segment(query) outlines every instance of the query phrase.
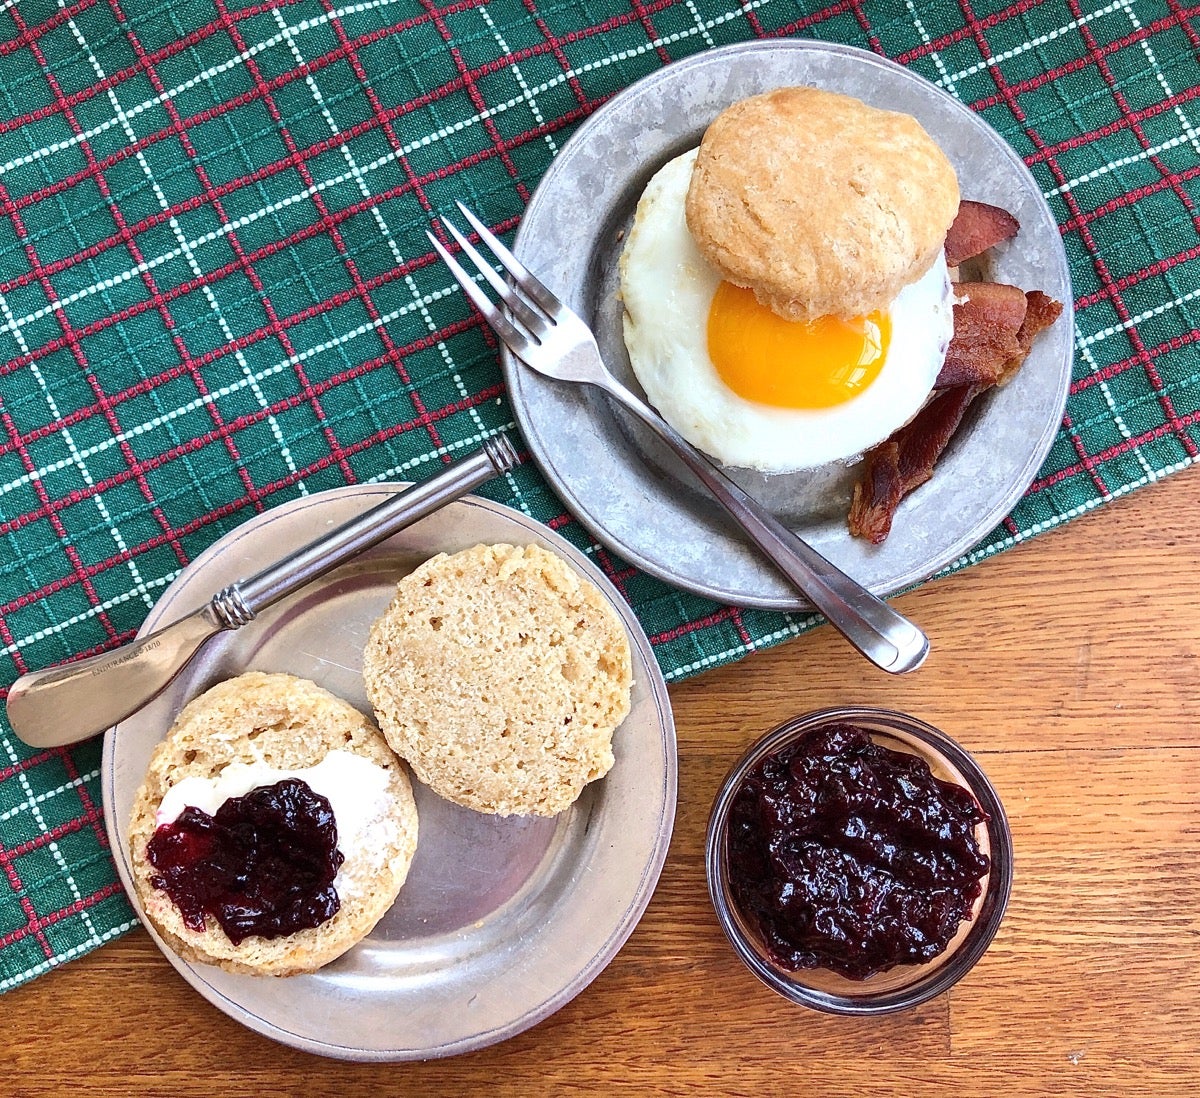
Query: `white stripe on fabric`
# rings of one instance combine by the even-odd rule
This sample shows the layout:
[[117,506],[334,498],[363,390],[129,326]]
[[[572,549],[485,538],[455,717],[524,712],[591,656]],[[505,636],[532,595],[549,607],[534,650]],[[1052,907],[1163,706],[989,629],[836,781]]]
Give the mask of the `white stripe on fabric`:
[[1079,19],[1070,21],[1055,29],[1044,33],[1026,42],[997,54],[987,54],[982,60],[954,73],[947,78],[952,84],[984,70],[992,65],[1001,64],[1011,59],[1056,40],[1099,18],[1119,10],[1123,5],[1121,0],[1115,0],[1104,7],[1085,14]]
[[[173,215],[167,220],[194,277],[202,277],[204,272],[187,240],[177,219]],[[201,289],[227,342],[231,344],[235,342],[235,337],[211,287],[206,283]],[[249,382],[249,386],[261,408],[267,410],[269,404],[242,350],[235,347],[234,357]],[[269,413],[266,418],[273,436],[290,473],[295,475],[298,470],[275,416]],[[101,82],[107,79],[107,74],[91,49],[85,37],[73,19],[68,19],[67,23]],[[164,213],[172,207],[140,149],[135,155]],[[107,88],[107,97],[132,146],[137,143],[137,135],[128,117],[122,109],[114,87]],[[309,490],[302,479],[297,479],[296,484],[301,494],[307,495]],[[65,0],[58,0],[60,10],[66,7]]]
[[[1140,44],[1156,78],[1168,98],[1174,98],[1175,94],[1171,87],[1148,39],[1142,39]],[[1176,103],[1173,107],[1173,111],[1196,151],[1200,153],[1200,134],[1185,114],[1180,104]],[[1143,25],[1132,5],[1126,0],[1120,0],[1120,6],[1125,12],[1135,30],[1143,30]]]
[[514,429],[516,425],[510,421],[500,428],[490,429],[454,442],[437,447],[388,468],[366,480],[365,483],[375,484],[396,479],[409,479],[403,475],[422,466],[432,463],[440,457],[449,456],[465,450],[473,452],[479,448],[484,440]]
[[[1122,415],[1112,394],[1111,388],[1106,380],[1099,380],[1098,384],[1108,407],[1111,418],[1124,439],[1129,440],[1133,437]],[[1090,368],[1094,376],[1098,376],[1101,368],[1094,357],[1090,345],[1080,348],[1080,355]],[[1146,474],[1153,474],[1153,469],[1138,446],[1134,445],[1131,449]],[[1076,335],[1078,340],[1078,329]]]
[[[98,777],[99,771],[93,770],[72,781],[44,793],[35,794],[26,769],[17,767],[17,777],[26,799],[24,803],[4,815],[0,820],[7,820],[20,811],[29,810],[41,834],[49,834],[50,830],[40,806],[47,800],[60,795]],[[82,901],[84,897],[66,860],[56,842],[50,841],[49,851],[76,902]],[[93,946],[99,945],[102,940],[91,918],[90,912],[85,908],[78,913],[88,935],[87,941]],[[15,766],[21,761],[9,737],[3,737],[3,743],[11,764]]]
[[96,616],[143,594],[143,588],[147,592],[166,587],[178,576],[180,569],[175,569],[168,575],[147,581],[134,590],[126,591],[111,597],[86,610],[57,622],[52,626],[37,630],[0,648],[0,655],[10,656],[23,648],[52,636],[57,636],[77,624],[94,619]]
[[1082,336],[1077,341],[1077,346],[1082,349],[1103,341],[1116,334],[1128,331],[1152,317],[1160,315],[1172,309],[1176,309],[1187,303],[1200,297],[1200,287],[1192,291],[1148,309],[1115,325],[1108,326],[1088,336]]
[[138,920],[132,919],[125,921],[98,935],[93,936],[58,953],[54,956],[11,976],[0,979],[0,992],[14,988],[74,958],[90,951],[97,946],[117,937],[138,925]]
[[925,27],[913,0],[906,0],[906,6],[915,28],[926,46],[930,47],[931,51],[930,55],[940,75],[937,83],[943,87],[957,98],[961,98],[957,90],[955,77],[950,76],[939,51],[932,49],[933,42]]
[[[514,63],[511,67],[515,78],[529,107],[536,124],[540,126],[545,125],[545,119],[536,98],[530,89],[518,64]],[[505,56],[512,52],[502,32],[497,28],[486,7],[482,6],[477,9]],[[545,133],[544,139],[552,155],[556,155],[559,149],[551,133]]]
[[[128,547],[103,498],[103,493],[96,493],[93,498],[103,523],[107,528],[119,553],[128,553]],[[71,455],[70,460],[62,462],[63,466],[74,464],[89,487],[94,485],[94,480],[69,428],[64,427],[61,433]],[[51,417],[56,420],[61,418],[57,402],[40,369],[35,362],[31,367],[31,371],[47,404]],[[126,562],[136,589],[141,594],[148,608],[154,605],[136,562],[132,557]],[[4,295],[0,294],[0,312],[9,321],[13,320],[11,309]],[[29,354],[29,348],[22,332],[14,328],[14,335],[23,354]],[[30,475],[30,480],[39,478],[36,472]]]

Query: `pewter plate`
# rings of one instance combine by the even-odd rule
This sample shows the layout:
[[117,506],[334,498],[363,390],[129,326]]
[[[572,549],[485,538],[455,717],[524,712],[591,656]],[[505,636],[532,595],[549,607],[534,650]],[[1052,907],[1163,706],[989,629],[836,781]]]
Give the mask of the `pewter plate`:
[[[1005,206],[1023,226],[1015,241],[995,249],[983,277],[1045,292],[1065,304],[1063,315],[1039,340],[1012,383],[979,399],[943,456],[932,479],[901,503],[889,540],[877,547],[849,536],[844,522],[855,472],[844,467],[769,477],[740,469],[729,473],[836,564],[880,595],[889,595],[932,574],[971,548],[1006,515],[1036,475],[1061,423],[1071,372],[1073,320],[1068,266],[1056,224],[1032,176],[1005,141],[969,109],[919,76],[862,50],[810,41],[790,40],[732,45],[673,63],[635,84],[596,112],[563,147],[532,197],[515,238],[516,254],[592,326],[608,368],[638,392],[622,340],[617,264],[623,239],[646,181],[664,162],[697,144],[712,117],[738,99],[780,86],[805,83],[856,96],[875,105],[912,114],[925,126],[956,166],[963,196]],[[545,477],[595,538],[641,569],[686,590],[734,605],[786,610],[808,606],[750,546],[660,443],[596,392],[543,379],[504,354],[505,376],[520,427]]]
[[[656,885],[671,834],[676,798],[676,740],[666,687],[645,635],[627,605],[599,570],[563,539],[514,510],[466,496],[265,612],[247,628],[215,637],[162,697],[106,734],[102,771],[107,830],[122,881],[136,908],[128,858],[127,822],[152,751],[183,704],[216,682],[250,669],[287,672],[313,680],[369,713],[361,676],[361,654],[370,625],[389,603],[396,581],[429,556],[486,542],[537,543],[557,553],[596,584],[625,623],[633,651],[632,711],[614,735],[615,765],[604,779],[590,784],[573,807],[553,819],[497,818],[454,806],[413,781],[419,814],[419,846],[407,881],[392,909],[364,942],[315,974],[282,979],[242,976],[181,960],[148,928],[170,962],[199,993],[232,1018],[280,1042],[315,1053],[350,1060],[415,1060],[453,1055],[493,1044],[530,1027],[567,1003],[599,974],[632,932]],[[167,590],[143,625],[143,634],[203,604],[220,587],[259,569],[400,489],[398,485],[352,487],[313,495],[259,515],[209,547]]]

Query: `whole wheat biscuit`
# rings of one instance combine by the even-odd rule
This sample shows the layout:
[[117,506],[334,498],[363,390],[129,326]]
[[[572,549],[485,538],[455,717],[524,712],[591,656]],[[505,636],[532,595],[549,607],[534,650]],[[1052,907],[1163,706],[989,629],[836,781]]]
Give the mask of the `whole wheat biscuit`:
[[901,288],[925,274],[938,254],[959,205],[956,172],[935,142],[911,116],[872,107],[854,98],[809,87],[785,87],[743,100],[723,111],[706,129],[685,202],[688,227],[704,257],[729,281],[752,289],[759,301],[787,319],[808,321],[823,315],[857,316],[887,305]]
[[400,582],[390,606],[372,628],[364,656],[364,680],[379,724],[392,747],[410,763],[416,776],[444,798],[479,811],[503,815],[554,815],[572,804],[587,783],[604,775],[613,764],[611,735],[630,709],[631,659],[625,627],[597,589],[557,556],[537,546],[518,547],[488,544],[428,560]]
[[[336,958],[366,936],[392,905],[405,879],[417,845],[417,817],[411,787],[402,763],[367,716],[310,681],[288,675],[251,672],[220,683],[187,704],[152,755],[144,781],[135,798],[129,834],[133,882],[143,910],[165,941],[185,959],[213,964],[232,972],[283,976],[312,971]],[[346,857],[335,883],[342,907],[320,926],[274,939],[253,935],[235,945],[210,915],[202,932],[190,929],[168,894],[151,883],[156,874],[146,848],[156,829],[156,813],[168,790],[187,777],[214,778],[230,763],[263,763],[285,772],[313,767],[334,750],[356,754],[386,771],[386,793],[380,815],[370,821],[369,842],[363,849],[346,849],[339,833],[339,848]]]

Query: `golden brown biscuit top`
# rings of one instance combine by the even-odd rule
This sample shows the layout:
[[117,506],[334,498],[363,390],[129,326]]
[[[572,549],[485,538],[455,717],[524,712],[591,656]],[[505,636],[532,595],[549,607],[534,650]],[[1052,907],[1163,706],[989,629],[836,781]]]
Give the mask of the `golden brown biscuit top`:
[[934,262],[959,205],[956,172],[936,143],[912,116],[874,108],[854,98],[809,87],[785,87],[743,100],[723,111],[704,133],[685,204],[688,227],[704,257],[729,281],[752,289],[760,302],[791,320],[810,320],[822,315],[858,316],[887,305],[902,287],[922,276]]

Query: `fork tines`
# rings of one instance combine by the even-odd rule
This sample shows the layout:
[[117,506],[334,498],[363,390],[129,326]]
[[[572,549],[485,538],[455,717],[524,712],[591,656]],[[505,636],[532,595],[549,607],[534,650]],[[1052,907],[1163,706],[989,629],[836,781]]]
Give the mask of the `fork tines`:
[[507,308],[520,327],[506,317],[447,248],[430,231],[426,234],[466,295],[513,353],[522,356],[549,333],[562,304],[463,203],[457,202],[459,210],[522,292],[538,306],[539,312],[497,273],[492,266],[459,229],[445,217],[441,219],[444,226]]

